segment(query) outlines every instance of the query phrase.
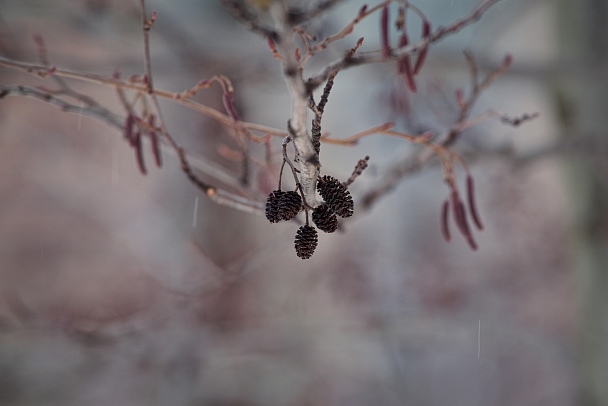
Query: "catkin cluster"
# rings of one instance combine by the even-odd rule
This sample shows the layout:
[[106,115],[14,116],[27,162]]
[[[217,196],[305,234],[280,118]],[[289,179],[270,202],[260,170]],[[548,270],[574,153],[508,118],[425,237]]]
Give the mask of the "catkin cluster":
[[276,223],[282,220],[291,220],[299,213],[302,208],[302,200],[300,195],[295,191],[291,191],[285,192],[280,190],[276,190],[271,192],[267,199],[265,213],[268,220],[272,223]]
[[[336,232],[338,226],[338,216],[346,218],[352,216],[354,207],[353,199],[345,186],[338,180],[330,176],[322,176],[317,183],[317,189],[324,201],[312,211],[312,221],[319,230],[328,233]],[[276,223],[280,221],[293,219],[303,208],[307,210],[303,204],[301,196],[295,191],[286,192],[281,190],[275,190],[269,194],[267,199],[265,213],[268,220],[272,223]],[[310,259],[318,244],[318,235],[316,229],[308,223],[308,213],[307,222],[297,230],[294,242],[296,253],[302,259]]]

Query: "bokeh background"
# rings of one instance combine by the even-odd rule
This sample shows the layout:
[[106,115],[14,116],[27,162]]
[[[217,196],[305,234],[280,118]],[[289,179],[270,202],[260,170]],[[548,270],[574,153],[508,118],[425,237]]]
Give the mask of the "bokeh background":
[[[320,235],[319,247],[311,260],[299,260],[292,247],[297,224],[269,224],[265,219],[212,204],[187,181],[174,157],[165,156],[165,166],[142,176],[122,135],[104,124],[31,99],[13,96],[0,100],[0,405],[608,405],[607,192],[605,126],[608,7],[602,0],[502,0],[479,22],[432,48],[416,95],[409,94],[390,66],[368,66],[339,73],[322,125],[335,137],[344,137],[391,119],[404,131],[445,130],[457,118],[455,91],[470,84],[462,49],[472,49],[484,74],[497,66],[508,52],[514,56],[513,68],[482,96],[474,112],[496,109],[513,116],[539,111],[541,117],[516,129],[493,121],[466,131],[455,148],[471,164],[485,230],[476,234],[480,249],[473,253],[459,235],[449,244],[441,238],[439,214],[446,191],[438,164],[404,176],[399,185],[369,208],[359,210],[335,235]],[[263,39],[249,33],[214,0],[147,1],[159,14],[151,35],[155,86],[176,92],[220,72],[234,80],[236,108],[244,120],[285,129],[290,101],[278,66]],[[113,0],[3,0],[0,4],[0,55],[37,63],[34,34],[43,36],[53,65],[111,76],[116,69],[125,77],[143,72],[143,53],[138,2]],[[324,173],[346,179],[359,158],[370,155],[370,167],[350,188],[355,200],[384,179],[388,170],[419,151],[404,141],[374,135],[352,147],[322,146],[321,159]],[[186,148],[238,177],[239,165],[220,152],[235,145],[223,127],[202,115],[163,101],[169,130]],[[378,49],[378,17],[363,22],[354,34],[318,56],[305,73],[312,74],[365,36],[364,50]],[[477,4],[473,0],[416,1],[437,28],[465,15]],[[346,1],[306,28],[320,37],[337,31],[355,16],[362,1]],[[114,89],[70,81],[71,85],[120,113]],[[21,73],[0,68],[0,84],[54,85]],[[262,200],[276,174],[257,168],[250,187]],[[221,110],[221,92],[215,88],[198,94],[197,100]],[[262,158],[263,146],[251,149]]]

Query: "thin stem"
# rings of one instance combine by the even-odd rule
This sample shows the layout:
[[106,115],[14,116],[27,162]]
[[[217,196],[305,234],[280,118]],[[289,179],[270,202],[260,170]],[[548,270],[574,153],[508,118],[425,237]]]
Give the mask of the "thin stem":
[[[55,68],[52,73],[53,77],[57,76],[65,78],[78,80],[91,83],[139,92],[147,93],[149,89],[145,84],[129,81],[124,81],[119,79],[91,73],[73,71],[65,69]],[[233,128],[234,124],[233,120],[227,115],[217,110],[187,98],[182,97],[182,92],[172,92],[155,88],[151,91],[156,96],[164,99],[168,99],[178,104],[191,109],[209,117],[228,127]],[[13,60],[0,56],[0,66],[20,70],[42,78],[48,77],[49,66]],[[240,121],[239,125],[247,129],[273,135],[280,137],[284,137],[288,135],[287,131],[254,123],[244,122]]]
[[306,201],[305,197],[305,193],[301,183],[298,177],[297,170],[291,161],[287,154],[287,144],[292,140],[288,136],[283,142],[282,146],[283,156],[283,162],[288,164],[292,170],[292,174],[294,178],[296,189],[300,191],[301,196],[303,200],[303,205],[306,211],[308,206],[310,207]]
[[320,168],[319,159],[311,138],[307,131],[307,115],[310,95],[303,79],[303,74],[295,53],[296,48],[293,38],[293,28],[289,20],[289,15],[282,1],[274,1],[271,7],[271,14],[277,24],[278,36],[277,47],[281,51],[285,84],[291,96],[291,112],[288,127],[289,135],[293,142],[300,169],[300,182],[303,191],[305,203],[312,207],[316,206],[316,183]]
[[278,190],[282,190],[282,177],[284,168],[286,161],[287,160],[283,159],[280,170],[279,177]]
[[[466,16],[445,27],[440,27],[426,38],[421,39],[418,43],[414,44],[395,50],[391,54],[391,59],[398,60],[403,58],[404,56],[419,53],[432,44],[438,42],[448,36],[456,33],[467,26],[479,20],[489,8],[501,0],[483,0]],[[330,75],[339,70],[361,65],[366,64],[385,62],[381,51],[366,53],[361,53],[356,56],[350,57],[344,57],[327,66],[319,73],[308,79],[307,84],[308,89],[312,91],[325,82]],[[383,7],[386,2],[377,5]]]

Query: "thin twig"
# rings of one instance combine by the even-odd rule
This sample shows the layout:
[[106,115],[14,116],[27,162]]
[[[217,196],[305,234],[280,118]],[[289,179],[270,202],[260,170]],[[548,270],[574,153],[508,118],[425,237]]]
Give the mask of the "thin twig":
[[322,14],[326,12],[344,0],[324,0],[319,2],[312,7],[308,10],[304,11],[296,8],[292,8],[288,10],[290,22],[294,25],[313,20]]
[[[90,73],[73,71],[65,69],[55,68],[52,73],[52,75],[106,86],[139,92],[147,92],[149,87],[144,84],[131,81],[126,81],[111,77]],[[196,111],[213,119],[230,128],[234,127],[234,121],[227,115],[217,110],[182,96],[183,92],[174,92],[153,88],[153,94],[161,98],[170,100],[178,104]],[[43,65],[13,60],[0,56],[0,66],[20,70],[42,78],[48,77],[49,68]],[[238,125],[249,130],[263,133],[264,135],[269,134],[282,138],[288,135],[287,131],[254,123],[244,122],[240,121]]]
[[0,85],[0,99],[9,96],[17,95],[34,98],[58,107],[63,111],[78,114],[83,114],[101,121],[115,128],[122,130],[124,119],[97,104],[86,106],[72,104],[64,100],[59,96],[33,88],[19,85],[15,86],[8,86]]
[[[392,51],[391,58],[398,60],[407,55],[418,53],[425,49],[431,44],[438,42],[448,36],[456,33],[465,27],[479,20],[489,8],[501,0],[483,0],[466,16],[458,20],[446,27],[440,27],[428,37],[423,39],[415,44]],[[344,69],[365,64],[385,62],[381,51],[374,51],[376,52],[364,53],[349,58],[344,57],[337,61],[328,65],[319,73],[313,76],[307,80],[307,87],[311,91],[317,88],[326,81],[329,76],[335,72]],[[382,6],[386,3],[381,3]]]
[[[318,53],[326,49],[331,44],[346,37],[353,32],[355,27],[365,18],[369,16],[395,0],[385,0],[384,2],[371,8],[364,7],[360,10],[355,18],[345,27],[339,32],[333,35],[327,37],[317,44],[311,47],[300,63],[300,66],[304,66],[308,61]],[[352,58],[353,54],[344,56],[345,59]]]
[[242,3],[234,0],[219,0],[235,19],[239,21],[251,31],[262,36],[276,40],[278,35],[276,31],[269,27],[261,23],[256,15],[245,7]]
[[495,80],[506,73],[510,66],[512,61],[511,56],[507,55],[499,66],[480,81],[477,65],[474,56],[471,51],[467,50],[464,53],[469,68],[471,79],[471,87],[468,98],[458,99],[459,114],[454,124],[442,142],[443,145],[448,146],[453,144],[466,127],[470,127],[472,123],[468,123],[468,118],[474,106],[482,92],[486,90]]
[[370,158],[371,157],[367,156],[365,158],[358,161],[350,177],[344,182],[343,183],[344,186],[348,188],[363,172],[368,166],[368,162]]
[[283,57],[283,62],[284,79],[291,98],[291,112],[288,124],[288,131],[295,148],[300,170],[300,183],[304,196],[305,204],[311,207],[316,207],[316,184],[320,169],[319,159],[311,138],[307,131],[307,115],[309,104],[309,94],[303,78],[303,73],[296,56],[295,50],[296,48],[292,33],[292,27],[289,21],[288,13],[282,1],[272,2],[271,14],[275,21],[279,35],[279,40],[276,45]]
[[[5,97],[18,95],[33,98],[58,107],[65,112],[84,115],[117,129],[122,133],[124,132],[124,125],[125,119],[103,107],[98,105],[88,107],[67,102],[60,97],[34,88],[23,86],[8,86],[0,85],[0,99]],[[240,193],[246,195],[250,193],[238,182],[235,175],[230,173],[224,168],[217,164],[204,158],[188,153],[183,152],[191,167],[218,181],[238,191]],[[163,152],[171,156],[179,157],[179,151],[175,151],[173,147],[166,144],[160,144]]]

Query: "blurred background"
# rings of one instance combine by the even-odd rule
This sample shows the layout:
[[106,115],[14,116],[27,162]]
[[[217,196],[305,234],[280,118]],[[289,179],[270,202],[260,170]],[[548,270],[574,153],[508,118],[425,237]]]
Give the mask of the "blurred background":
[[[404,176],[397,187],[368,207],[356,207],[366,192],[384,180],[391,169],[420,151],[402,140],[373,135],[353,147],[321,146],[323,172],[346,180],[358,159],[370,155],[370,168],[351,186],[356,214],[336,234],[320,235],[317,251],[310,260],[299,260],[292,247],[297,224],[278,224],[211,203],[186,180],[175,157],[165,156],[165,167],[140,175],[133,152],[116,129],[80,115],[64,113],[41,101],[11,96],[0,100],[0,405],[545,405],[608,405],[608,239],[607,114],[608,4],[602,0],[502,0],[477,23],[433,47],[418,81],[419,93],[409,94],[390,66],[367,66],[340,72],[325,112],[323,129],[339,139],[390,120],[403,132],[444,131],[457,119],[456,89],[468,90],[470,80],[462,49],[472,49],[484,74],[497,67],[508,52],[515,59],[511,70],[479,98],[474,114],[496,109],[513,116],[539,111],[541,117],[516,129],[497,122],[483,123],[465,132],[454,148],[471,164],[485,230],[476,234],[480,249],[473,253],[459,234],[446,244],[440,232],[440,207],[447,193],[438,164]],[[279,64],[271,56],[265,40],[247,32],[215,1],[147,1],[147,7],[159,13],[151,34],[153,69],[156,87],[179,92],[214,74],[225,74],[234,82],[236,106],[242,119],[285,130],[290,107]],[[143,53],[138,2],[113,0],[3,0],[0,4],[0,56],[38,63],[34,34],[43,36],[52,65],[110,76],[118,69],[124,78],[143,72]],[[223,127],[202,115],[171,103],[161,102],[171,132],[187,150],[217,164],[237,179],[240,165],[221,152],[236,145]],[[364,50],[378,49],[378,16],[363,21],[354,34],[317,56],[304,73],[310,76],[365,36]],[[473,0],[415,1],[436,28],[463,17],[478,3]],[[305,28],[320,38],[338,31],[354,17],[363,1],[345,1]],[[121,114],[114,89],[69,81],[71,86]],[[255,167],[250,188],[261,201],[274,186],[277,172]],[[54,86],[52,82],[0,67],[0,83]],[[221,91],[215,87],[196,96],[196,100],[221,110]],[[251,152],[263,158],[263,146],[254,145]],[[413,33],[420,23],[412,18]]]

